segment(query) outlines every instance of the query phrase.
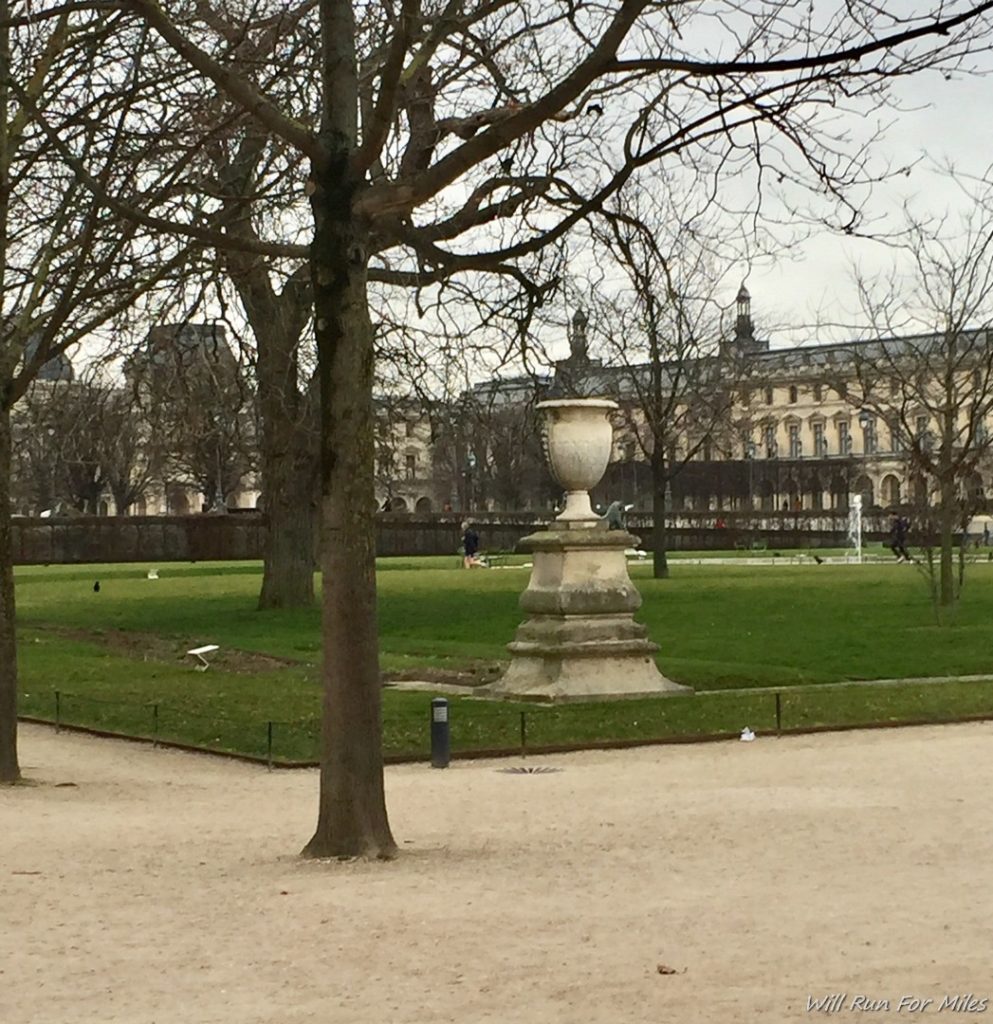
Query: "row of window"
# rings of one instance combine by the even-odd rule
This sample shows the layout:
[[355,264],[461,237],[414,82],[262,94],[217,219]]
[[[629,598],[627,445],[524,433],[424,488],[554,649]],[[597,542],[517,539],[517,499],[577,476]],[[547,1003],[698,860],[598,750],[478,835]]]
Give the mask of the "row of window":
[[[870,418],[863,423],[863,436],[862,453],[873,454],[879,451],[879,440],[875,418]],[[825,422],[817,422],[812,425],[815,457],[823,457],[831,454]],[[854,448],[848,420],[838,420],[837,425],[837,445],[836,454],[850,454]],[[800,458],[803,454],[800,424],[789,424],[788,429],[788,453],[790,458]],[[771,423],[763,428],[763,445],[766,458],[778,457],[777,427]],[[920,439],[923,450],[930,450],[933,440],[927,416],[917,417],[916,426],[917,435]],[[907,447],[902,431],[890,427],[890,446],[888,450],[892,452],[903,452]]]
[[[982,373],[978,370],[972,370],[972,385],[975,392],[982,393],[986,384]],[[813,401],[819,403],[824,399],[824,385],[820,383],[815,383],[810,387]],[[838,398],[843,400],[848,398],[848,385],[842,382],[831,386]],[[775,405],[775,388],[768,384],[764,389],[764,401],[767,406]],[[889,382],[888,390],[890,398],[900,395],[902,386],[899,380],[894,379]],[[797,385],[789,385],[788,390],[788,402],[795,405],[799,399],[799,389]],[[745,406],[750,405],[751,393],[748,388],[741,390],[741,403]],[[869,385],[866,384],[867,394]]]
[[[811,385],[811,394],[813,401],[819,403],[823,401],[825,385],[818,383]],[[848,398],[848,387],[844,382],[832,385],[838,399],[844,400]],[[771,406],[775,404],[775,388],[767,385],[764,389],[764,401],[766,405]],[[788,402],[795,405],[799,400],[799,389],[797,385],[790,385],[788,389]],[[750,404],[751,395],[749,389],[744,389],[741,393],[742,404],[746,406]],[[899,393],[899,386],[895,381],[890,390],[892,398]]]
[[[815,402],[823,402],[824,392],[824,385],[818,383],[812,386],[812,397]],[[767,406],[775,405],[774,387],[767,385],[764,389],[764,401]],[[790,385],[788,391],[788,400],[790,404],[796,404],[799,399],[799,388],[795,385]],[[740,396],[741,404],[747,407],[751,400],[751,393],[749,389],[743,389]],[[847,387],[843,384],[835,388],[839,398],[847,398]]]
[[[404,466],[406,479],[411,480],[417,478],[417,456],[414,454],[409,454],[405,456]],[[379,476],[386,478],[392,477],[394,472],[394,464],[392,458],[388,456],[379,460],[378,467]]]
[[[818,457],[852,454],[853,446],[849,420],[840,420],[836,422],[837,444],[832,452],[826,422],[816,422],[811,425],[813,437],[813,456]],[[897,453],[905,451],[907,447],[901,431],[889,428],[889,449],[881,449],[875,417],[863,423],[862,450],[863,454],[874,454],[881,451]],[[746,437],[743,452],[746,458],[755,458],[761,454],[766,458],[776,458],[780,455],[776,424],[770,423],[762,426],[760,447]],[[803,458],[804,450],[800,423],[788,424],[788,458]],[[930,450],[933,440],[927,416],[917,418],[916,428],[924,450]],[[636,443],[630,439],[624,439],[618,444],[621,461],[632,461],[636,456]],[[709,462],[714,456],[714,448],[710,438],[705,438],[695,457]],[[726,457],[731,459],[731,452],[726,452]]]

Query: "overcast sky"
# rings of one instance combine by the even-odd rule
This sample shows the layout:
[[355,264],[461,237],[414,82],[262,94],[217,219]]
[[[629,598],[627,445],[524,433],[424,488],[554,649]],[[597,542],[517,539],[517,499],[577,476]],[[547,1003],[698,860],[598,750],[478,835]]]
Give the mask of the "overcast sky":
[[[935,215],[964,208],[961,188],[933,166],[951,161],[962,171],[981,176],[992,162],[990,100],[993,89],[992,77],[966,77],[948,82],[933,73],[904,80],[898,94],[905,110],[894,113],[895,123],[876,147],[879,159],[889,158],[896,167],[920,160],[909,176],[900,175],[876,188],[870,212],[898,223],[902,201],[911,199],[916,210]],[[804,243],[799,251],[773,265],[754,268],[748,280],[756,323],[807,325],[823,323],[826,318],[853,325],[864,321],[851,275],[854,260],[869,274],[892,265],[893,249],[868,240],[854,239],[824,231]],[[812,327],[794,339],[812,341],[819,332],[825,340],[841,340],[845,330],[837,327],[816,332]],[[772,331],[773,344],[789,341],[781,329]]]
[[[963,205],[962,190],[934,167],[950,160],[965,172],[981,176],[993,161],[990,95],[993,91],[993,77],[965,76],[947,82],[940,74],[928,72],[903,79],[893,92],[902,110],[881,111],[880,118],[892,122],[874,149],[876,160],[900,167],[919,161],[909,176],[899,175],[877,186],[867,212],[872,220],[888,216],[897,223],[902,201],[912,199],[918,211],[937,215]],[[874,242],[837,235],[825,230],[816,234],[779,261],[753,266],[746,276],[758,333],[771,338],[773,346],[842,340],[858,335],[857,325],[865,322],[851,275],[855,260],[869,274],[892,265],[893,250]],[[550,355],[559,359],[569,352],[564,330],[547,339]],[[733,272],[728,275],[728,290],[724,301],[730,306],[742,277]],[[855,135],[869,131],[864,119],[854,113],[848,122]],[[561,300],[563,320],[574,301],[563,295]]]
[[[898,173],[876,185],[865,208],[867,229],[879,232],[904,224],[903,205],[906,201],[921,218],[960,214],[968,205],[963,190],[943,169],[951,162],[961,172],[979,177],[986,175],[993,162],[991,103],[993,75],[962,75],[948,82],[937,72],[924,72],[901,80],[891,94],[896,104],[866,118],[859,114],[844,115],[839,127],[859,137],[868,137],[880,121],[886,129],[870,150],[877,170],[887,165],[897,170],[913,165],[909,175]],[[773,347],[847,340],[857,336],[869,320],[860,305],[853,274],[856,263],[864,277],[889,270],[899,258],[894,248],[875,240],[849,237],[826,229],[818,231],[780,259],[728,271],[722,303],[730,308],[742,278],[746,276],[758,335],[770,338]],[[563,331],[546,340],[551,356],[559,359],[569,353]],[[563,316],[580,298],[562,296]],[[724,186],[729,189],[753,187],[739,179]],[[858,153],[857,142],[847,149]],[[983,58],[993,66],[993,56]],[[907,266],[908,281],[914,276]]]

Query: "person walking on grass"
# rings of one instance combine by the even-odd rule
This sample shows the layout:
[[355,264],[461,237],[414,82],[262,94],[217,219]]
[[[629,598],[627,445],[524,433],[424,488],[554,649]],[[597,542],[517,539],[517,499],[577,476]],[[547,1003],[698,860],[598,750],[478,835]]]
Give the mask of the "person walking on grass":
[[895,514],[891,522],[890,537],[889,545],[898,563],[914,561],[906,547],[906,542],[910,527],[910,522],[906,517]]
[[480,563],[478,559],[479,543],[479,536],[471,523],[467,521],[462,523],[463,535],[462,539],[464,560],[463,561],[463,567],[468,568],[479,567]]

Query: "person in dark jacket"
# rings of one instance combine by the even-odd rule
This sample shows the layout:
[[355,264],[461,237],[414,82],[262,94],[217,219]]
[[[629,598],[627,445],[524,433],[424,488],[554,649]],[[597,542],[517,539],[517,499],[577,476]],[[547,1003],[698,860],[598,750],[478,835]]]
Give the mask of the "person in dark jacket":
[[906,547],[906,542],[910,527],[910,522],[905,516],[894,515],[891,524],[889,546],[899,562],[909,562],[913,561]]
[[462,541],[464,560],[463,562],[464,568],[478,567],[480,563],[478,559],[479,543],[479,536],[471,523],[467,521],[462,523],[463,534]]

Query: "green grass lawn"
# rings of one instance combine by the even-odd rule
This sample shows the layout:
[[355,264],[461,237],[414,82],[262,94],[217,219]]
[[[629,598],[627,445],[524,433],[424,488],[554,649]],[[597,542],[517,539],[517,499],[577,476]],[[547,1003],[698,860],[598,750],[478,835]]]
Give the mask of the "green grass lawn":
[[[671,579],[655,582],[644,564],[631,569],[645,600],[640,616],[661,648],[658,662],[668,676],[701,690],[742,690],[713,696],[547,708],[453,697],[453,744],[456,749],[513,747],[519,742],[521,710],[526,710],[528,741],[534,745],[736,731],[746,724],[762,730],[774,722],[774,697],[744,692],[750,687],[941,675],[993,674],[993,565],[971,566],[963,602],[952,625],[936,627],[923,580],[912,566],[674,566]],[[24,567],[16,573],[24,715],[53,717],[55,689],[59,689],[63,720],[145,735],[153,733],[186,742],[258,754],[265,753],[270,720],[277,757],[310,759],[315,751],[319,694],[319,612],[257,612],[254,606],[262,574],[257,563],[161,566],[158,581],[145,579],[146,566]],[[379,569],[381,652],[384,669],[409,675],[471,669],[484,676],[498,667],[521,616],[516,601],[528,578],[525,568],[457,571],[455,558],[381,560]],[[858,687],[787,693],[782,702],[783,726],[916,719],[993,713],[993,684],[963,683],[948,686]],[[400,755],[426,750],[428,693],[385,691],[384,726],[387,751]],[[186,649],[209,641],[222,647],[211,671],[197,674],[182,658]]]

